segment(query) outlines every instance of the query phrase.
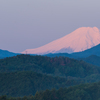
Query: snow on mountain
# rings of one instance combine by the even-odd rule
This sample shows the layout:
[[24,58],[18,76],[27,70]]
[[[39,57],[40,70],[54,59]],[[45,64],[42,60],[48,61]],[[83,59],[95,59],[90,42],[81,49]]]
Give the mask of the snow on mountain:
[[90,28],[92,27],[83,27],[76,29],[76,30],[69,34],[61,38],[49,43],[50,44],[47,44],[38,48],[32,49],[28,49],[22,52],[23,53],[25,54],[27,52],[29,54],[40,54],[55,53],[70,53],[83,51],[99,44],[100,42],[100,30],[96,27]]

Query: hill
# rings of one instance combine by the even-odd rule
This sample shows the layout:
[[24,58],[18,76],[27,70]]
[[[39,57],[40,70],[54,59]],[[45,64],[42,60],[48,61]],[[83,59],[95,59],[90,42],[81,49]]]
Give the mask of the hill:
[[54,77],[50,75],[42,74],[30,71],[23,71],[19,72],[14,72],[4,73],[0,73],[0,95],[6,95],[12,97],[10,96],[15,97],[20,97],[24,96],[35,95],[36,92],[38,91],[42,91],[47,89],[51,90],[53,88],[58,89],[62,87],[63,88],[71,86],[78,85],[82,83],[92,82],[96,82],[100,81],[100,74],[96,75],[86,76],[88,77],[82,78],[77,78],[68,76],[67,78],[58,77]]
[[0,95],[6,95],[16,97],[21,97],[27,95],[34,95],[36,92],[37,91],[49,89],[55,88],[58,89],[61,87],[67,87],[80,84],[81,83],[93,82],[97,82],[100,81],[100,67],[98,67],[88,64],[83,61],[79,61],[74,59],[72,59],[65,57],[56,57],[52,58],[44,56],[40,56],[22,55],[16,55],[18,56],[8,57],[9,58],[0,59]]
[[92,55],[95,55],[100,56],[100,44],[98,44],[98,45],[84,51],[75,53],[72,53],[72,55],[78,57],[76,58],[81,58],[88,57]]
[[98,66],[100,66],[100,57],[95,55],[91,55],[91,56],[85,58],[81,58],[79,59],[83,60],[88,63]]
[[7,99],[12,100],[100,100],[100,82],[96,83],[86,84],[82,84],[80,85],[67,88],[61,88],[57,90],[55,89],[50,90],[46,89],[45,91],[37,92],[36,93],[34,97],[33,95],[21,97],[19,98],[20,97],[14,98],[10,97],[8,98],[5,96],[0,96],[0,99],[5,100],[9,100]]
[[0,48],[0,59],[7,57],[10,57],[18,55],[20,53],[15,53],[7,51],[8,50],[1,50]]
[[48,90],[41,92],[37,92],[35,95],[33,100],[100,100],[100,82],[96,83],[88,84],[85,84],[72,87],[66,88],[62,89],[64,88],[60,88],[59,90],[52,89],[51,91],[49,90]]
[[98,44],[98,45],[84,51],[80,52],[76,52],[71,54],[65,53],[56,53],[46,54],[46,56],[50,57],[54,57],[59,56],[57,57],[62,56],[72,58],[76,58],[74,59],[80,58],[84,58],[88,57],[92,55],[100,56],[100,44]]
[[73,54],[63,53],[50,53],[43,56],[54,57],[62,57],[60,56],[64,57],[75,58],[77,58],[77,56],[75,56],[71,55]]
[[49,74],[55,76],[65,77],[69,76],[76,77],[85,77],[89,75],[95,74],[99,74],[100,72],[100,67],[93,66],[84,62],[85,61],[80,61],[73,59],[71,59],[67,57],[56,57],[52,58],[44,56],[38,56],[22,55],[17,55],[17,56],[5,58],[6,59],[1,59],[0,62],[0,72],[6,72],[23,71],[32,71],[45,74]]
[[55,88],[58,89],[61,87],[66,87],[79,84],[82,83],[81,80],[73,79],[62,78],[58,77],[54,77],[49,75],[45,75],[37,73],[30,71],[25,71],[21,72],[16,72],[4,73],[0,73],[0,95],[5,95],[10,96],[17,97],[21,96],[20,97],[27,95],[25,96],[33,95],[38,91],[49,89]]

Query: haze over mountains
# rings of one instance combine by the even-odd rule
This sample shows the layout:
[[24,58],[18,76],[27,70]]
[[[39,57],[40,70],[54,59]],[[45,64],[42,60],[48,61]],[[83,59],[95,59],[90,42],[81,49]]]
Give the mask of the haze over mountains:
[[49,43],[50,44],[47,44],[38,48],[32,49],[28,49],[22,52],[24,54],[26,54],[26,52],[29,54],[41,54],[56,53],[69,53],[80,52],[91,48],[99,44],[100,44],[100,30],[96,27],[91,28],[93,27],[83,27],[76,29],[76,30],[69,34],[61,38]]

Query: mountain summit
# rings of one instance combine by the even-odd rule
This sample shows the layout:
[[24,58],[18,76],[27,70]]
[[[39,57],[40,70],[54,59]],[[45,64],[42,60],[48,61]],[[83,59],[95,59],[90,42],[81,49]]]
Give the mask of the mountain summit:
[[99,44],[100,42],[100,30],[96,27],[90,28],[92,27],[83,27],[76,29],[76,30],[69,34],[61,38],[47,44],[38,48],[32,49],[28,49],[22,52],[22,53],[26,53],[27,52],[29,54],[40,54],[55,53],[70,53],[83,51]]

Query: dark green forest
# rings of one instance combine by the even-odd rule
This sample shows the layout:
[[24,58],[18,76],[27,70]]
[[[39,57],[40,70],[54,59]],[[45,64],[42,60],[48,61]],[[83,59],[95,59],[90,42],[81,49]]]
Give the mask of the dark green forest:
[[22,55],[17,55],[19,56],[9,57],[4,59],[0,59],[0,72],[7,72],[24,71],[33,71],[39,73],[53,75],[53,76],[68,77],[68,76],[84,78],[84,77],[89,76],[93,74],[99,74],[100,72],[100,68],[84,62],[85,61],[80,61],[66,57],[56,57],[52,58],[44,56],[38,56]]
[[49,89],[55,88],[58,89],[61,87],[66,87],[79,84],[81,83],[81,80],[75,79],[69,79],[57,77],[54,77],[49,75],[45,75],[34,72],[28,71],[28,72],[26,71],[24,72],[18,72],[4,73],[0,73],[0,81],[1,79],[0,86],[0,95],[6,95],[15,97],[20,96],[24,96],[24,95],[28,96],[29,95],[34,95],[37,91]]
[[[0,59],[0,96],[1,94],[0,100],[4,100],[8,99],[17,100],[17,99],[21,100],[25,100],[25,98],[31,100],[31,99],[34,100],[66,100],[94,100],[91,96],[93,91],[87,93],[87,92],[91,85],[94,89],[95,88],[93,84],[97,84],[98,87],[100,83],[92,83],[94,82],[99,82],[100,80],[100,67],[95,66],[87,63],[81,60],[80,61],[66,57],[55,57],[51,58],[46,56],[39,56],[25,55],[21,54],[23,55],[12,56],[14,57],[9,57],[2,59]],[[83,99],[79,96],[87,95],[88,93],[88,98]],[[53,93],[55,90],[55,94],[54,95],[58,98],[54,98]],[[84,84],[82,83],[90,83],[92,84]],[[99,96],[98,99],[94,99],[97,100],[99,100]],[[82,84],[84,85],[78,85],[81,84]],[[87,89],[86,91],[85,88],[87,88]],[[76,90],[77,92],[77,93],[75,92]],[[100,91],[95,91],[98,92]],[[61,94],[58,93],[60,92]],[[79,95],[78,97],[76,96]],[[46,98],[49,97],[48,99]],[[76,99],[71,99],[74,98]]]
[[81,59],[82,60],[93,65],[99,66],[100,68],[100,56],[92,55],[91,56],[84,58],[80,58],[79,61]]
[[14,97],[0,96],[0,100],[100,100],[100,82],[96,83],[86,84],[83,84],[71,87],[65,88],[59,88],[58,90],[53,88],[54,89],[50,90],[46,89],[45,91],[39,91],[38,93],[38,90],[34,96],[32,95],[21,97]]

